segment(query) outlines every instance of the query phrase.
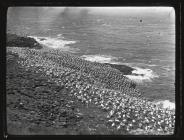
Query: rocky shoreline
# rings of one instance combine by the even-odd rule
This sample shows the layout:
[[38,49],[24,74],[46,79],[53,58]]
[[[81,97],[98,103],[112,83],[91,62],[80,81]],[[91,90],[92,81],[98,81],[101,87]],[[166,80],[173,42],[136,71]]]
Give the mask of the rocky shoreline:
[[[149,134],[158,135],[173,134],[175,121],[175,111],[159,107],[141,96],[141,92],[136,88],[136,84],[124,76],[122,75],[133,70],[125,66],[117,66],[86,61],[73,55],[56,50],[42,49],[35,49],[15,47],[8,47],[7,48],[7,111],[8,125],[12,126],[8,132],[26,134],[44,134],[48,130],[52,134],[119,134],[123,135],[130,134]],[[32,132],[35,131],[32,125],[40,128],[40,132]],[[22,126],[29,123],[27,130],[24,130]],[[125,68],[125,73],[121,73],[123,68]],[[17,123],[20,124],[20,128],[14,129],[18,126]],[[74,112],[78,109],[78,113]]]
[[35,39],[25,36],[19,36],[15,34],[7,33],[6,40],[7,40],[7,44],[6,45],[10,47],[16,47],[14,46],[19,47],[32,48],[41,49],[42,47]]
[[135,70],[135,69],[125,65],[120,65],[116,64],[104,63],[110,66],[115,69],[119,70],[121,72],[125,75],[131,75],[133,70]]
[[[16,35],[16,34],[7,33],[7,46],[10,47],[19,47],[32,48],[39,49],[43,48],[36,40],[30,37]],[[105,64],[120,71],[124,74],[126,75],[133,74],[131,73],[134,69],[128,66],[124,65],[113,64],[107,63],[103,63]]]

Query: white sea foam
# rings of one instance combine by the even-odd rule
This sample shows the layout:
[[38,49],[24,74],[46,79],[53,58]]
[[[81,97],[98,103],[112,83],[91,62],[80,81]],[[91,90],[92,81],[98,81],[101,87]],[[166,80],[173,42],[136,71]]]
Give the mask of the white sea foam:
[[173,69],[169,66],[163,66],[161,67],[163,70],[170,71]]
[[57,37],[62,37],[62,34],[58,34]]
[[145,69],[138,67],[134,67],[133,64],[129,63],[123,63],[115,61],[116,59],[117,61],[117,57],[115,57],[108,55],[84,55],[80,57],[84,58],[86,60],[94,62],[105,63],[115,64],[122,65],[126,65],[131,67],[135,69],[136,70],[133,70],[131,75],[124,75],[128,78],[136,82],[137,83],[148,82],[148,81],[151,82],[153,78],[160,77],[150,69]]
[[148,66],[153,67],[157,66],[158,65],[152,64],[148,64]]
[[104,23],[104,24],[101,25],[103,26],[112,26],[109,24]]
[[155,104],[164,108],[172,109],[173,111],[175,108],[175,103],[171,102],[168,100],[161,100],[163,101],[158,101],[154,102]]
[[118,58],[108,55],[82,55],[84,56],[80,56],[84,59],[92,62],[107,63],[115,64],[117,62],[112,61],[117,59]]
[[[42,37],[28,36],[34,38],[37,42],[44,46],[51,48],[58,49],[62,49],[64,51],[72,51],[73,49],[73,51],[75,50],[66,45],[77,43],[75,42],[77,41],[70,41],[57,38],[46,37]],[[63,35],[61,34],[60,33],[58,37],[60,37]]]
[[144,81],[149,82],[147,81],[151,82],[153,78],[157,78],[159,76],[150,69],[145,69],[137,67],[132,67],[136,70],[133,70],[131,75],[125,75],[126,77],[136,82],[137,83],[142,83]]

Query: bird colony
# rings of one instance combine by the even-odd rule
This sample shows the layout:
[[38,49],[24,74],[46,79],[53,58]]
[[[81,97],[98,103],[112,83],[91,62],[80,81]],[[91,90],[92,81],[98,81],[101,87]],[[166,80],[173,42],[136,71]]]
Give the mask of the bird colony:
[[115,129],[118,131],[126,131],[128,134],[137,130],[143,130],[141,131],[153,134],[173,134],[174,130],[175,120],[175,111],[167,108],[163,108],[151,102],[147,99],[142,96],[140,91],[136,88],[136,84],[124,76],[122,72],[109,66],[95,62],[86,61],[74,55],[64,52],[58,50],[42,49],[41,50],[24,48],[12,47],[14,48],[7,48],[7,51],[18,54],[21,59],[19,60],[19,64],[26,68],[27,70],[31,70],[37,73],[40,72],[48,76],[48,80],[54,81],[57,85],[65,87],[69,92],[70,96],[75,96],[78,100],[82,102],[87,106],[91,104],[94,104],[101,109],[106,112],[106,120],[108,127]]

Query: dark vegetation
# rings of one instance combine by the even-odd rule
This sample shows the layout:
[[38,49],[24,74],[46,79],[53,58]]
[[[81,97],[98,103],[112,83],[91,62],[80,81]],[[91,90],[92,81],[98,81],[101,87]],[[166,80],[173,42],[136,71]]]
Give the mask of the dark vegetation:
[[14,46],[19,47],[33,48],[40,49],[43,47],[34,39],[29,37],[19,36],[15,34],[7,33],[7,43],[6,45],[10,47],[16,47]]

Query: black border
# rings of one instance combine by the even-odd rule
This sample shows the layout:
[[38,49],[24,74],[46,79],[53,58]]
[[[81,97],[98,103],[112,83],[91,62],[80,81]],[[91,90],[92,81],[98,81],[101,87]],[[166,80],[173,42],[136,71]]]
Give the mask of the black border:
[[[182,109],[183,111],[183,99],[182,90],[183,92],[182,86],[183,78],[182,80],[184,61],[183,63],[182,55],[184,54],[182,46],[183,36],[183,30],[182,26],[183,20],[184,8],[182,0],[172,0],[168,1],[162,0],[148,0],[150,1],[143,0],[139,0],[135,1],[131,0],[104,0],[90,0],[92,1],[86,0],[87,1],[81,0],[27,0],[4,0],[0,2],[0,23],[1,31],[0,29],[1,41],[1,56],[2,56],[1,60],[2,64],[1,63],[1,68],[5,68],[5,69],[1,69],[2,79],[2,87],[6,87],[6,60],[5,58],[6,54],[6,16],[8,7],[15,6],[119,6],[172,6],[175,10],[176,24],[176,89],[175,87],[176,93],[176,118],[175,131],[174,135],[166,136],[146,136],[142,135],[138,136],[114,136],[108,135],[110,136],[103,135],[89,136],[92,138],[129,138],[140,138],[140,139],[144,138],[148,139],[149,138],[165,139],[172,138],[178,139],[179,138],[184,137],[183,122]],[[0,97],[1,101],[1,119],[2,123],[1,127],[2,133],[2,137],[6,139],[13,138],[23,139],[28,138],[49,138],[47,139],[54,138],[88,138],[85,136],[67,136],[57,135],[59,136],[51,135],[47,136],[41,135],[28,136],[18,135],[11,135],[7,134],[6,119],[6,88],[3,88],[1,94],[2,97]]]

